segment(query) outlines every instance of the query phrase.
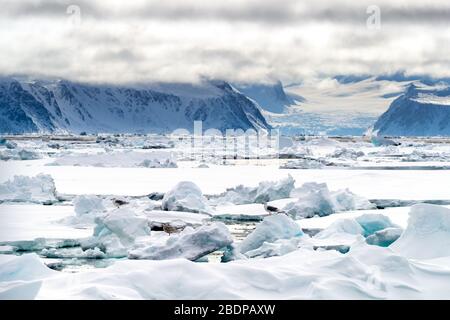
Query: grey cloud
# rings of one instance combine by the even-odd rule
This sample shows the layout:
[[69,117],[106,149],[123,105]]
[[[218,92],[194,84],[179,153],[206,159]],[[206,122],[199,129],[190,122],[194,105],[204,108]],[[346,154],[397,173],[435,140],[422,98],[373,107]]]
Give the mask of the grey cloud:
[[445,1],[436,1],[426,5],[406,5],[399,7],[387,1],[371,1],[365,0],[356,2],[340,1],[324,1],[306,2],[307,5],[296,11],[298,2],[294,0],[262,1],[249,0],[235,1],[232,6],[228,2],[220,1],[205,1],[203,5],[199,5],[200,1],[153,1],[129,8],[105,2],[81,0],[74,1],[66,0],[56,0],[42,1],[30,0],[20,1],[6,0],[0,14],[9,18],[24,17],[54,16],[59,17],[65,15],[68,6],[74,4],[80,6],[84,17],[105,20],[112,20],[123,21],[131,19],[148,20],[160,20],[169,22],[182,21],[190,22],[207,20],[252,23],[277,24],[299,24],[317,21],[339,23],[360,24],[365,22],[368,16],[366,9],[370,5],[379,3],[384,23],[450,23],[450,4]]
[[[257,81],[280,78],[289,82],[297,82],[300,78],[315,75],[327,75],[353,73],[381,73],[392,70],[422,70],[429,73],[450,72],[448,68],[450,58],[450,29],[441,23],[449,21],[450,5],[447,1],[434,1],[435,5],[423,5],[417,0],[411,0],[409,6],[396,6],[385,0],[378,0],[381,11],[382,27],[380,31],[370,32],[366,29],[367,7],[373,0],[362,0],[357,2],[317,0],[301,5],[295,0],[261,1],[250,0],[219,2],[205,1],[202,7],[199,1],[187,0],[152,1],[148,4],[86,0],[60,1],[7,1],[0,12],[0,22],[9,27],[0,29],[0,74],[13,73],[47,75],[85,81],[127,82],[151,80],[168,81],[189,81],[203,77],[232,80]],[[69,29],[61,18],[65,17],[68,4],[80,5],[84,19],[80,27]]]

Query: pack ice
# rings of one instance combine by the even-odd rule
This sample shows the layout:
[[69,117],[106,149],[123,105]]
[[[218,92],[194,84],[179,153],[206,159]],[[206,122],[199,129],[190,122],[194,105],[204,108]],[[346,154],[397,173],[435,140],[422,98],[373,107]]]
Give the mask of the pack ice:
[[56,189],[53,178],[49,175],[45,174],[40,174],[34,177],[22,176],[16,176],[12,179],[0,184],[0,201],[5,202],[28,202],[46,204],[54,203],[58,201],[56,191]]
[[194,261],[208,254],[231,244],[233,240],[226,226],[220,222],[202,226],[196,229],[188,227],[179,234],[167,237],[167,240],[160,243],[151,244],[131,251],[127,257],[135,259],[163,260],[168,259],[183,258]]
[[246,187],[242,185],[229,189],[224,193],[212,199],[213,204],[242,204],[263,203],[279,199],[288,198],[291,192],[294,188],[295,181],[290,175],[286,178],[275,182],[267,181],[260,182],[257,187]]
[[[321,216],[329,215],[335,212],[354,210],[372,209],[376,207],[366,199],[357,195],[356,195],[347,189],[335,191],[330,191],[326,183],[318,183],[313,182],[303,184],[302,187],[293,190],[290,194],[291,198],[295,198],[297,200],[289,202],[281,209],[295,219],[312,217],[316,215]],[[276,202],[272,203],[276,206]]]
[[162,209],[170,211],[182,211],[200,213],[210,213],[211,210],[206,199],[203,195],[202,192],[198,186],[192,182],[188,181],[182,181],[177,184],[169,191],[165,194],[162,200]]
[[412,207],[409,215],[408,226],[398,240],[391,245],[393,250],[409,258],[422,259],[430,259],[450,256],[450,209],[436,205],[426,204],[419,204]]
[[258,224],[254,231],[251,233],[240,243],[239,248],[241,253],[245,253],[249,251],[254,250],[260,247],[265,243],[272,243],[280,239],[288,239],[304,235],[299,225],[289,217],[283,214],[278,214],[276,215],[266,217],[262,222]]

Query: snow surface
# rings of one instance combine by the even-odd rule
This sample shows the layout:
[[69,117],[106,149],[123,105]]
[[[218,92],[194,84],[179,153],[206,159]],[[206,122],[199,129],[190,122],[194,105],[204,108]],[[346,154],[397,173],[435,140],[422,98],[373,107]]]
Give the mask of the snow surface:
[[73,207],[69,206],[54,205],[50,206],[46,206],[30,204],[0,204],[0,242],[15,241],[32,241],[39,238],[62,239],[74,239],[87,237],[92,234],[92,230],[88,229],[78,229],[57,222],[74,215]]
[[391,246],[393,250],[407,257],[419,259],[425,259],[445,257],[450,256],[450,209],[439,206],[426,204],[420,204],[412,207],[409,216],[408,225],[405,231],[395,243]]
[[264,259],[243,260],[224,264],[203,264],[181,259],[158,261],[120,261],[109,267],[72,274],[60,273],[47,269],[36,255],[10,256],[0,255],[0,299],[18,298],[41,299],[418,299],[449,298],[448,283],[450,276],[449,259],[430,260],[425,263],[408,259],[387,248],[368,245],[362,242],[352,247],[348,254],[342,254],[335,251],[316,251],[308,249],[300,249],[283,256]]

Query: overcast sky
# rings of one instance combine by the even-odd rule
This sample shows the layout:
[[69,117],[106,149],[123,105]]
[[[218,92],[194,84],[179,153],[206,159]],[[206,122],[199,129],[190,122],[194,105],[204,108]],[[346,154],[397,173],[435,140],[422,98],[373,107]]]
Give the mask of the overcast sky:
[[[301,81],[302,79],[340,74],[378,74],[405,70],[409,73],[420,73],[436,76],[450,76],[450,0],[417,1],[357,0],[323,0],[305,1],[283,0],[153,0],[149,1],[47,0],[0,0],[0,75],[25,74],[39,77],[46,76],[85,81],[116,82],[175,81],[195,81],[204,77],[248,82],[280,79],[286,83]],[[376,5],[380,10],[380,21],[376,17],[377,11],[369,5]],[[382,22],[377,29],[377,21]]]

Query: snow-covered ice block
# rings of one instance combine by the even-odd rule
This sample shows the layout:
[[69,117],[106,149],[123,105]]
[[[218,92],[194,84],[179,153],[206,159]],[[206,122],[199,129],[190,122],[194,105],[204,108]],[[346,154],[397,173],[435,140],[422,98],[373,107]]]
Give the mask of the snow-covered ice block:
[[[57,274],[58,273],[48,268],[42,263],[40,259],[36,254],[32,253],[33,254],[25,254],[20,256],[16,256],[0,255],[0,283],[11,281],[20,281],[33,280],[37,277],[39,277]],[[0,295],[0,300],[2,297]]]
[[203,195],[202,192],[198,186],[192,182],[186,181],[182,181],[165,194],[162,200],[162,209],[169,211],[180,211],[193,212],[204,213],[209,214],[212,210],[209,206],[207,200]]
[[16,176],[11,180],[9,180],[4,183],[0,184],[0,201],[8,202],[22,202],[45,203],[53,203],[58,201],[57,198],[56,189],[53,178],[49,175],[45,174],[40,174],[34,177],[22,176]]
[[269,214],[264,208],[264,204],[246,204],[242,205],[233,205],[217,206],[212,214],[216,218],[228,220],[253,221],[259,221]]
[[375,245],[383,247],[387,247],[389,246],[393,243],[400,237],[403,232],[403,229],[399,228],[387,228],[382,230],[378,231],[371,235],[366,238],[366,241],[368,244]]
[[365,214],[355,218],[356,221],[360,224],[364,231],[363,234],[366,238],[367,237],[377,232],[387,228],[397,228],[398,226],[392,223],[390,219],[386,216],[382,214]]
[[0,160],[32,160],[41,159],[42,155],[39,153],[30,150],[20,149],[22,150],[14,149],[8,149],[6,150],[0,151]]
[[407,227],[398,240],[393,243],[390,248],[404,256],[417,259],[429,259],[450,256],[450,209],[436,205],[424,204],[417,204],[411,208]]
[[83,250],[78,247],[71,250],[66,249],[52,248],[47,248],[43,249],[40,253],[41,256],[48,258],[58,259],[62,258],[67,259],[71,258],[72,259],[103,259],[107,257],[106,254],[97,247],[91,249]]
[[237,260],[246,260],[247,256],[243,254],[239,251],[239,245],[235,243],[232,243],[232,244],[224,248],[224,250],[223,254],[221,258],[221,262],[225,262],[224,263]]
[[17,143],[13,142],[14,141],[9,141],[3,138],[1,139],[0,140],[0,146],[4,146],[8,149],[15,149],[17,147]]
[[302,159],[297,159],[288,161],[280,166],[280,169],[322,169],[327,164],[321,159],[306,158]]
[[183,258],[194,261],[206,255],[219,249],[230,245],[233,241],[231,234],[225,224],[219,222],[208,225],[205,225],[196,229],[188,227],[179,234],[168,237],[167,242],[152,244],[131,251],[128,255],[130,259],[142,259],[159,260]]
[[206,221],[210,219],[210,215],[189,212],[177,211],[170,211],[154,210],[143,212],[150,222],[151,226],[161,227],[163,223],[164,224],[169,224],[181,222],[186,226],[200,226]]
[[282,210],[294,218],[305,218],[312,217],[316,215],[322,216],[331,215],[334,211],[333,200],[326,184],[306,183],[300,188],[296,189],[291,192],[291,197],[296,197],[298,201],[287,204]]
[[386,137],[378,136],[375,135],[371,137],[371,141],[374,146],[398,146],[400,143],[394,141],[390,139],[384,138]]
[[350,246],[357,241],[365,238],[361,235],[365,232],[364,231],[360,224],[351,218],[342,218],[333,222],[327,227],[312,237],[310,242],[314,245],[318,247],[345,246]]
[[281,256],[289,253],[298,249],[299,243],[301,242],[301,238],[292,238],[290,239],[279,239],[272,243],[270,242],[264,242],[259,248],[245,252],[245,256],[249,258],[266,258],[276,256]]
[[353,149],[347,148],[343,147],[345,148],[337,148],[334,152],[329,155],[329,157],[333,158],[348,159],[352,160],[356,160],[360,157],[364,156],[365,155],[364,152],[363,152],[359,150],[358,151]]
[[316,234],[315,237],[316,238],[322,239],[331,237],[337,234],[363,235],[364,230],[358,222],[354,219],[346,219],[339,219],[335,221],[329,226],[325,229]]
[[93,195],[79,195],[74,198],[73,203],[75,212],[77,216],[89,215],[90,214],[94,215],[102,212],[106,209],[103,203],[103,199],[97,196]]
[[354,193],[347,189],[341,189],[343,190],[338,190],[331,193],[334,203],[334,210],[337,212],[343,211],[358,210],[366,210],[375,209],[376,205],[372,203],[367,199],[358,195],[354,194]]
[[264,218],[264,220],[256,226],[255,230],[246,237],[240,244],[240,252],[245,253],[249,251],[254,250],[262,246],[266,242],[270,243],[280,239],[288,239],[304,235],[299,225],[289,217],[283,214],[277,214]]
[[241,204],[264,203],[271,201],[289,197],[290,192],[294,189],[295,180],[290,175],[286,178],[275,182],[267,181],[260,182],[257,187],[247,187],[240,185],[234,188],[227,189],[226,192],[210,200],[214,204],[222,205],[231,204]]
[[170,159],[145,159],[138,165],[139,167],[154,168],[177,168],[177,165],[175,161]]
[[281,209],[294,218],[310,218],[316,215],[321,216],[326,216],[336,212],[354,210],[373,209],[375,206],[366,199],[357,195],[346,189],[335,191],[330,191],[326,183],[320,183],[310,182],[302,185],[302,187],[295,189],[291,192],[290,196],[298,199],[287,204]]
[[152,233],[148,219],[144,215],[140,215],[128,209],[121,208],[114,210],[103,216],[100,216],[95,219],[96,224],[93,236],[88,239],[84,240],[81,244],[84,250],[98,248],[107,254],[108,257],[122,257],[127,255],[128,249],[132,247],[137,239],[141,237],[147,237]]

